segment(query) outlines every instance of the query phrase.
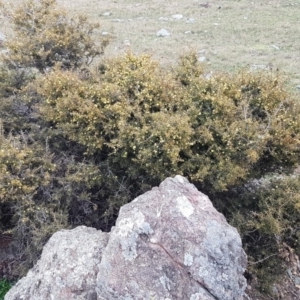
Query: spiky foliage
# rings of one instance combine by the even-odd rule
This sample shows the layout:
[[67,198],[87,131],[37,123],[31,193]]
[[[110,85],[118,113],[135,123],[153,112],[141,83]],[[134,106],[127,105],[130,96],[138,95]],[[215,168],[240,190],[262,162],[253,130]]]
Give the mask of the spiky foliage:
[[76,18],[70,18],[65,11],[56,4],[56,0],[28,0],[12,11],[6,10],[14,29],[16,37],[6,42],[4,46],[8,48],[8,52],[5,58],[7,64],[14,68],[23,68],[32,67],[36,68],[42,73],[56,64],[60,62],[61,67],[66,69],[77,68],[84,64],[90,64],[94,57],[102,53],[108,41],[102,38],[98,47],[91,36],[93,31],[100,26],[97,24],[90,24],[86,17],[80,16]]
[[6,132],[20,132],[20,130],[27,130],[32,126],[29,124],[29,120],[31,117],[31,110],[30,103],[25,99],[21,93],[22,89],[31,81],[34,79],[34,75],[29,70],[21,69],[11,69],[6,65],[2,65],[0,68],[0,118],[4,124]]
[[[248,178],[259,177],[268,172],[282,168],[289,169],[299,161],[299,136],[300,123],[296,112],[299,112],[299,104],[284,88],[278,77],[273,74],[241,72],[232,76],[228,74],[218,74],[209,79],[198,76],[187,68],[185,72],[189,74],[189,82],[181,81],[186,88],[188,102],[186,106],[187,113],[190,117],[191,126],[194,130],[193,137],[194,144],[191,148],[192,153],[189,159],[182,166],[187,169],[186,174],[190,174],[195,181],[200,179],[217,190],[224,190]],[[180,72],[185,71],[181,67]]]
[[253,177],[258,177],[275,170],[288,170],[299,161],[299,104],[284,89],[278,78],[267,74],[255,74],[243,72],[234,76],[224,75],[217,75],[210,79],[200,76],[202,67],[181,65],[178,75],[171,74],[162,70],[146,56],[138,57],[128,54],[101,67],[102,73],[94,77],[93,82],[84,81],[72,73],[56,71],[44,77],[39,84],[39,92],[43,99],[40,110],[44,118],[63,131],[68,138],[85,146],[90,154],[100,153],[126,170],[127,174],[135,178],[143,174],[152,178],[162,179],[167,176],[178,173],[188,176],[196,182],[202,183],[212,190],[224,190]]
[[101,193],[100,187],[103,181],[100,168],[89,162],[81,162],[75,161],[74,157],[65,155],[59,156],[51,153],[47,142],[43,143],[29,140],[27,135],[23,133],[19,135],[5,135],[2,129],[0,137],[0,210],[6,213],[0,216],[0,227],[2,231],[12,234],[18,244],[21,260],[18,267],[18,275],[23,275],[37,260],[44,244],[53,233],[62,228],[67,228],[71,225],[85,224],[91,226],[99,226],[98,222],[104,221],[99,219],[109,207],[96,201]]
[[231,194],[229,198],[225,200],[227,206],[224,210],[231,222],[239,231],[243,240],[244,247],[248,255],[249,263],[248,272],[252,275],[258,277],[258,287],[264,292],[271,293],[271,284],[281,276],[285,270],[286,257],[282,255],[283,249],[289,247],[298,255],[300,255],[300,238],[299,233],[300,217],[300,196],[299,183],[300,179],[299,175],[285,176],[275,174],[258,180],[251,181]]

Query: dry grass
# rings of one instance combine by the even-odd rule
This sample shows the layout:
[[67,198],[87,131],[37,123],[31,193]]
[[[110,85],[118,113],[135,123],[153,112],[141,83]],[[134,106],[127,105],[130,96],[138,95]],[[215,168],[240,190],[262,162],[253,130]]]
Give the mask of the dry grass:
[[[191,49],[200,51],[199,56],[205,56],[212,69],[231,70],[254,66],[267,66],[273,69],[279,69],[291,77],[290,83],[296,91],[296,86],[300,84],[299,57],[300,49],[300,0],[291,1],[287,0],[212,0],[208,1],[208,8],[203,5],[205,1],[192,0],[188,1],[138,0],[58,0],[58,2],[67,8],[72,14],[83,13],[87,15],[91,21],[100,21],[102,25],[101,29],[96,35],[100,35],[104,32],[108,32],[115,38],[107,50],[107,56],[114,55],[129,48],[136,53],[147,52],[164,63],[174,63],[179,55]],[[163,28],[172,33],[170,37],[157,37],[156,32]],[[182,14],[183,18],[177,21],[171,17],[175,14]],[[3,31],[9,33],[7,25],[2,23]],[[187,19],[194,19],[194,23],[188,23]],[[104,16],[104,12],[110,12],[110,16]],[[168,18],[168,20],[159,20],[160,17]],[[19,0],[9,1],[16,4]]]

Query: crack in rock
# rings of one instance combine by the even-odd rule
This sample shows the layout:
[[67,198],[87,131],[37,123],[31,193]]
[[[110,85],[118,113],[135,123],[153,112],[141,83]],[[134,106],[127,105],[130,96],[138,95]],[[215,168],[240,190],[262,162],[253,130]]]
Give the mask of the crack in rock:
[[195,279],[190,272],[186,270],[186,267],[182,263],[175,260],[169,252],[162,244],[158,243],[150,242],[151,245],[153,245],[157,246],[165,252],[170,259],[183,270],[184,273],[195,282],[201,286],[208,294],[214,298],[214,299],[219,300],[219,298],[212,294],[208,288],[206,287],[204,283],[200,281]]

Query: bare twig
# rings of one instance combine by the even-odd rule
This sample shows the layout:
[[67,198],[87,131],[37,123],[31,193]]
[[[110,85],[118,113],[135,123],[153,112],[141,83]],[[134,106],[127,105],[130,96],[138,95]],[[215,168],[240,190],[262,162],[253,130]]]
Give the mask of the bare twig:
[[255,265],[264,261],[270,258],[271,257],[278,255],[277,253],[270,255],[258,261],[254,262],[253,263],[249,262],[249,265]]

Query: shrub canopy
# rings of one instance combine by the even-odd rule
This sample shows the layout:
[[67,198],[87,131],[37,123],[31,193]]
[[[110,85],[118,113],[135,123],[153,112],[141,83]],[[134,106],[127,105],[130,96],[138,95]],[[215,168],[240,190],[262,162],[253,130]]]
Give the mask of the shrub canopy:
[[95,29],[99,27],[99,24],[92,24],[88,22],[86,17],[80,15],[75,18],[71,18],[67,15],[66,11],[57,5],[55,0],[28,0],[12,11],[6,10],[15,31],[15,37],[4,43],[8,50],[5,60],[11,67],[18,68],[25,68],[32,67],[36,68],[42,73],[53,67],[56,63],[60,63],[61,67],[65,69],[77,68],[83,65],[87,65],[91,63],[94,57],[102,53],[108,42],[107,39],[98,40],[97,45],[92,38],[92,34]]
[[193,58],[183,57],[180,67],[172,73],[163,70],[147,56],[136,57],[129,53],[122,57],[108,62],[101,67],[101,73],[95,73],[93,80],[87,81],[72,72],[54,71],[41,79],[38,83],[38,93],[42,96],[39,109],[44,119],[63,132],[68,138],[85,146],[89,154],[97,154],[124,169],[128,175],[137,178],[142,175],[160,180],[168,176],[179,173],[214,190],[220,191],[236,185],[250,178],[262,176],[271,171],[287,171],[297,164],[299,157],[299,104],[284,89],[278,78],[271,74],[257,74],[242,72],[234,76],[223,74],[206,79],[201,66],[196,61],[192,67],[184,65],[184,60]]

